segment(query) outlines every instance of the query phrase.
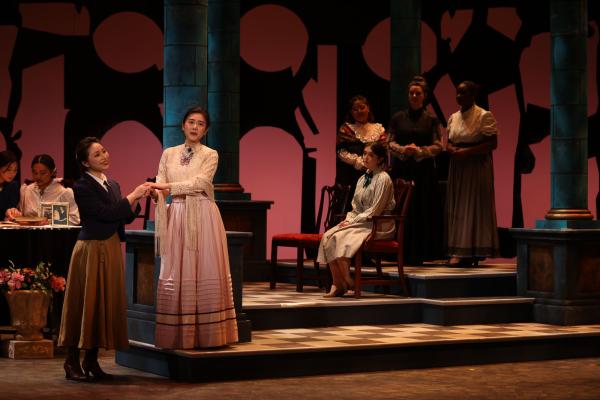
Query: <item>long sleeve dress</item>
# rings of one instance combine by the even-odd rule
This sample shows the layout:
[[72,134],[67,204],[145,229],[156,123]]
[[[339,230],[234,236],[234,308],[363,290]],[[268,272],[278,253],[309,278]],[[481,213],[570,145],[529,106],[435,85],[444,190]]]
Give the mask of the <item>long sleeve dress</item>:
[[79,225],[80,219],[78,208],[74,198],[73,190],[65,187],[61,184],[59,179],[55,179],[41,192],[36,182],[21,187],[19,208],[23,215],[27,217],[41,216],[40,207],[42,202],[65,202],[69,204],[69,225]]
[[232,291],[226,233],[214,196],[212,180],[218,164],[218,155],[216,151],[198,143],[193,149],[191,157],[184,144],[169,148],[164,151],[160,161],[157,182],[171,182],[172,202],[167,207],[161,193],[156,209],[157,237],[157,248],[161,256],[161,266],[157,292],[155,345],[164,348],[218,347],[238,341],[237,326]]
[[[473,155],[460,159],[451,158],[449,172],[447,198],[447,225],[448,255],[452,257],[477,257],[481,258],[498,256],[499,250],[499,243],[496,220],[493,167],[492,152]],[[449,140],[454,146],[465,148],[480,144],[487,137],[498,134],[495,117],[491,113],[476,105],[464,112],[459,111],[451,115],[448,121],[448,128]]]
[[[443,229],[444,225],[443,204],[440,193],[435,158],[442,150],[440,129],[438,119],[423,108],[416,110],[411,109],[396,113],[392,118],[389,129],[389,148],[393,157],[391,175],[393,179],[399,178],[415,182],[413,195],[405,225],[404,246],[404,257],[406,263],[414,265],[420,264],[424,261],[438,260],[444,257],[443,244]],[[413,143],[422,150],[411,156],[403,155],[404,147]]]
[[64,301],[58,345],[86,349],[102,347],[109,349],[127,349],[128,343],[123,257],[120,242],[125,240],[124,224],[132,223],[140,209],[139,204],[134,212],[127,199],[121,197],[119,183],[109,179],[102,183],[88,173],[84,173],[82,177],[74,183],[74,193],[81,217],[81,229],[71,257]]
[[362,158],[364,147],[368,144],[376,142],[386,143],[387,139],[385,128],[379,123],[368,122],[364,124],[356,123],[345,123],[339,128],[336,140],[337,161],[336,166],[337,175],[336,178],[336,183],[349,185],[353,188],[360,177],[366,170],[363,163]]
[[[344,220],[350,223],[342,228],[338,225],[325,232],[320,243],[317,260],[321,263],[329,263],[340,257],[352,258],[359,249],[363,242],[372,231],[373,222],[368,218],[376,215],[380,215],[386,211],[391,212],[395,206],[393,183],[389,175],[384,171],[374,172],[369,184],[365,186],[367,175],[363,175],[358,181],[352,201],[352,211],[348,212]],[[385,239],[393,236],[395,227],[394,222],[382,223],[380,229],[377,233],[377,238]]]

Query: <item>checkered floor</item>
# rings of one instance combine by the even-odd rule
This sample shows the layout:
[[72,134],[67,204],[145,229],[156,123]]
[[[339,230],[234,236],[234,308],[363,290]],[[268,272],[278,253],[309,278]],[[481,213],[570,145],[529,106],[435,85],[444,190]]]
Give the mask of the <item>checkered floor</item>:
[[[271,354],[285,352],[299,352],[328,350],[339,351],[351,349],[361,349],[460,343],[480,343],[488,341],[509,341],[560,338],[572,338],[584,336],[600,336],[600,325],[557,326],[534,323],[516,323],[481,325],[467,325],[445,326],[417,323],[413,324],[337,326],[333,327],[261,330],[252,332],[252,342],[237,344],[220,349],[175,351],[190,357],[218,357],[234,355]],[[364,293],[364,297],[359,299],[349,296],[332,299],[323,298],[324,290],[313,286],[305,286],[303,293],[295,292],[295,285],[278,282],[276,290],[270,290],[268,282],[244,283],[244,309],[279,306],[277,307],[318,306],[351,306],[357,302],[362,305],[374,302],[393,302],[424,301],[419,299],[380,294]],[[478,268],[450,268],[440,263],[417,267],[404,267],[407,275],[425,279],[433,277],[481,274],[490,275],[516,274],[515,264],[483,264]],[[138,346],[151,348],[154,346],[133,342]],[[281,266],[293,266],[293,263],[284,262]],[[389,273],[393,273],[394,267],[386,267]],[[307,261],[307,267],[313,266]]]
[[[474,276],[472,275],[483,276],[516,275],[516,264],[513,262],[495,262],[491,260],[482,262],[478,267],[451,267],[447,265],[446,261],[442,260],[440,261],[428,262],[421,266],[404,266],[405,275],[410,277],[426,279],[433,277],[445,277]],[[384,274],[397,275],[397,269],[392,262],[382,262]],[[278,261],[278,266],[295,270],[296,264],[295,260]],[[314,268],[313,260],[305,260],[304,264],[305,269],[312,272]],[[375,267],[362,267],[363,273],[375,273]],[[321,266],[322,271],[324,266]]]
[[[276,290],[269,290],[269,282],[255,282],[253,283],[244,283],[243,296],[244,309],[272,307],[335,306],[350,306],[358,303],[362,305],[388,303],[404,303],[422,301],[424,299],[411,298],[367,292],[363,291],[361,299],[355,299],[350,293],[341,298],[323,298],[324,289],[309,285],[304,285],[304,292],[295,292],[295,285],[284,283],[277,283]],[[452,279],[468,277],[516,276],[516,266],[512,264],[483,264],[477,268],[463,268],[449,267],[443,264],[430,263],[424,266],[412,267],[405,267],[405,275],[412,279]],[[295,276],[295,263],[285,261],[277,265],[289,268]],[[397,274],[396,267],[390,266],[383,266],[383,272],[392,275]],[[307,261],[304,268],[313,268],[312,261]],[[368,272],[375,272],[374,268],[363,268]]]
[[270,290],[268,282],[245,282],[243,290],[243,308],[248,309],[281,307],[324,306],[350,306],[360,303],[361,305],[372,304],[377,304],[382,302],[389,303],[400,303],[414,300],[399,296],[362,292],[362,299],[356,299],[350,293],[343,297],[329,298],[324,298],[325,289],[319,289],[318,287],[305,285],[302,292],[295,292],[296,286],[292,284],[282,283],[278,283],[276,289]]
[[[557,326],[534,323],[512,323],[510,324],[442,326],[423,324],[377,325],[344,326],[307,329],[280,329],[252,332],[252,342],[233,345],[225,348],[213,350],[177,350],[176,352],[192,356],[214,356],[263,354],[281,352],[294,352],[359,349],[440,344],[486,342],[484,341],[546,339],[562,337],[600,336],[600,325]],[[133,342],[146,348],[152,346]]]

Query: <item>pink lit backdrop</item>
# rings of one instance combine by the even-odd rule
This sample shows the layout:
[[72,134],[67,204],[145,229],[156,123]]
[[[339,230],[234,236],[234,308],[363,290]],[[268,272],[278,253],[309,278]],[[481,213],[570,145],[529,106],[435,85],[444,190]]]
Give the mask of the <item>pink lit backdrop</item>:
[[[92,35],[95,48],[102,60],[113,69],[127,73],[139,71],[153,64],[162,69],[162,38],[159,28],[145,16],[133,13],[121,13],[110,16],[93,32],[89,32],[89,21],[85,10],[79,14],[60,4],[23,4],[21,10],[25,27],[64,35]],[[267,238],[275,233],[298,231],[300,226],[300,189],[302,150],[291,136],[283,134],[276,127],[256,127],[240,141],[240,182],[253,199],[276,201],[268,214]],[[72,156],[63,154],[63,135],[66,110],[64,106],[64,59],[59,56],[44,61],[25,70],[23,76],[23,96],[15,123],[15,131],[22,130],[24,134],[18,143],[23,152],[23,177],[29,177],[29,162],[36,153],[49,153],[56,159],[60,176],[63,169],[63,158]],[[288,9],[273,5],[256,7],[241,18],[241,55],[248,64],[265,71],[276,71],[289,67],[295,72],[302,61],[306,50],[308,33],[300,18]],[[317,192],[322,185],[333,183],[335,173],[336,96],[338,83],[336,74],[337,46],[323,45],[318,48],[318,79],[310,81],[303,90],[304,99],[321,134],[313,135],[296,109],[296,116],[304,135],[306,146],[318,149],[310,155],[317,159]],[[115,125],[103,139],[112,156],[111,176],[120,181],[124,192],[155,174],[162,146],[151,132],[137,122],[131,121]],[[518,112],[514,87],[510,86],[490,96],[490,108],[497,118],[500,131],[498,148],[494,154],[496,200],[499,226],[511,226],[514,153],[518,130]],[[550,60],[550,34],[542,34],[535,37],[522,56],[521,69],[526,102],[549,108]],[[522,192],[525,226],[532,226],[549,209],[549,138],[531,147],[536,157],[536,166],[532,174],[523,176]],[[379,76],[389,80],[389,18],[378,23],[365,39],[363,54],[370,68]],[[0,117],[6,115],[11,84],[8,69],[16,32],[14,27],[0,25]],[[520,22],[512,8],[490,9],[488,24],[514,40]],[[470,11],[458,11],[453,18],[445,14],[442,27],[444,35],[452,39],[451,45],[458,43],[471,18]],[[597,106],[595,66],[598,30],[589,40],[589,114],[593,113]],[[458,109],[454,100],[454,88],[447,76],[438,83],[435,94],[446,116]],[[422,25],[422,69],[426,70],[436,63],[434,34],[427,25]],[[594,203],[598,187],[598,173],[595,163],[589,162],[588,206],[595,215]],[[294,257],[293,251],[282,250],[282,257]],[[6,145],[0,137],[0,150]],[[140,228],[139,220],[132,227]]]

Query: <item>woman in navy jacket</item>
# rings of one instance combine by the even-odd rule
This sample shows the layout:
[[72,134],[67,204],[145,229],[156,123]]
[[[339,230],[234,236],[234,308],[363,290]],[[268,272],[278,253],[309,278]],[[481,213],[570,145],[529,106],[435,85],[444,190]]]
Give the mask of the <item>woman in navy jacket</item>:
[[[138,200],[148,194],[149,188],[146,183],[139,186],[122,199],[119,185],[116,181],[107,179],[104,173],[109,167],[109,154],[96,137],[88,137],[81,140],[76,149],[77,162],[83,172],[82,177],[75,182],[74,189],[75,199],[79,209],[81,221],[81,231],[73,251],[70,264],[58,345],[67,347],[67,355],[64,366],[67,379],[82,380],[89,378],[90,373],[97,379],[107,379],[111,377],[100,368],[97,359],[99,347],[123,349],[128,345],[124,280],[124,272],[120,242],[125,240],[124,225],[133,221],[139,211]],[[79,363],[79,349],[85,349],[85,354],[82,364]]]

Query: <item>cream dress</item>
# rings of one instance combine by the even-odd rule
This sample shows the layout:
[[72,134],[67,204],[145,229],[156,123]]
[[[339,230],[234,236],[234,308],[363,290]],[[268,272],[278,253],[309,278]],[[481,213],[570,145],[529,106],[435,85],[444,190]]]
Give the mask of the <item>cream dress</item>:
[[193,157],[185,159],[188,153],[183,144],[165,150],[161,158],[156,182],[171,182],[172,203],[167,206],[161,193],[156,209],[156,221],[157,249],[162,258],[157,291],[156,329],[155,346],[166,348],[218,347],[238,341],[236,317],[233,301],[226,233],[219,211],[215,203],[212,180],[218,164],[218,155],[216,151],[198,143],[193,149]]
[[[346,216],[345,220],[350,224],[343,227],[336,226],[325,232],[319,246],[317,261],[321,263],[329,263],[340,257],[352,258],[361,246],[363,242],[372,231],[373,222],[368,218],[370,217],[392,211],[395,207],[393,183],[386,171],[380,171],[373,174],[370,184],[365,187],[366,175],[361,176],[358,181],[352,201],[352,210]],[[377,239],[391,238],[394,233],[395,227],[393,222],[381,223],[381,227],[377,234]]]
[[[492,152],[486,154],[472,155],[463,159],[457,159],[451,158],[449,170],[447,197],[447,252],[450,257],[490,257],[497,256],[499,252],[499,243],[496,219]],[[448,121],[448,129],[449,139],[456,147],[469,147],[480,143],[487,137],[498,134],[495,117],[491,113],[476,105],[465,112],[459,111],[451,115]]]

